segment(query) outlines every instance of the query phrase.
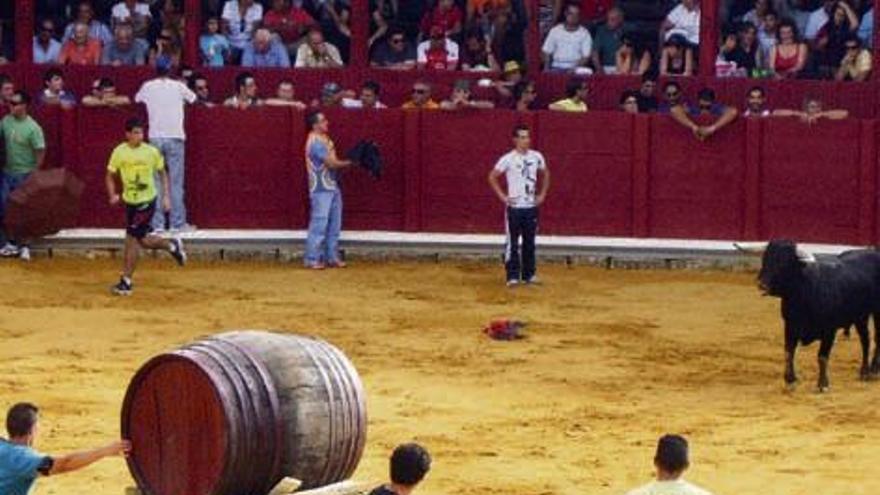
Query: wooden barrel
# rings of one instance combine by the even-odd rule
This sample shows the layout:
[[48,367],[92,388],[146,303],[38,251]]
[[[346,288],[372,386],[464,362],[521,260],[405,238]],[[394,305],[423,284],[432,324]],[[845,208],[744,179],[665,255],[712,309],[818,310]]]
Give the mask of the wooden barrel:
[[366,439],[366,409],[362,384],[356,370],[340,350],[320,339],[258,331],[243,331],[220,334],[150,359],[133,377],[124,400],[122,415],[122,436],[132,441],[133,447],[128,466],[140,489],[148,495],[264,495],[286,475],[303,481],[303,488],[321,486],[349,478],[360,460]]

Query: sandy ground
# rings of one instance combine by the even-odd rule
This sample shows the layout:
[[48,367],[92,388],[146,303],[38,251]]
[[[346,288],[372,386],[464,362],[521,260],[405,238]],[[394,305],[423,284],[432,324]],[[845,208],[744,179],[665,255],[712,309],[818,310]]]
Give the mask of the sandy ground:
[[[3,411],[16,400],[33,400],[43,407],[42,450],[54,453],[92,446],[118,434],[120,405],[130,376],[146,359],[164,350],[216,331],[241,328],[283,329],[319,335],[345,350],[359,370],[367,388],[370,423],[368,446],[355,479],[379,480],[385,477],[388,451],[398,443],[416,438],[434,454],[435,465],[419,494],[619,494],[650,479],[655,439],[664,432],[683,432],[692,442],[692,468],[687,477],[719,494],[875,494],[880,486],[880,383],[858,382],[858,339],[839,341],[832,360],[832,393],[815,394],[815,345],[799,355],[802,386],[791,395],[782,388],[782,338],[776,300],[758,297],[752,274],[713,272],[617,271],[557,265],[542,266],[543,287],[504,289],[499,267],[476,263],[357,264],[345,270],[311,273],[285,263],[195,263],[182,271],[156,259],[145,263],[137,276],[137,294],[130,299],[113,299],[106,291],[116,274],[116,261],[40,260],[28,265],[0,263],[0,276],[7,290],[0,304],[0,401]],[[122,460],[106,460],[88,470],[40,481],[36,494],[120,495],[132,481]],[[488,319],[510,315],[530,321],[530,339],[511,343],[488,341],[479,331]]]

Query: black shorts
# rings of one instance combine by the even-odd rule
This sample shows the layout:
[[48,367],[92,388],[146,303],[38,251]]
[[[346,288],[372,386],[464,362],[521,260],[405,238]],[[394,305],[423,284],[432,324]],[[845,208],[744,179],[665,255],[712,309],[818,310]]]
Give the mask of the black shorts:
[[151,223],[155,210],[155,200],[146,203],[136,204],[126,204],[126,233],[136,239],[141,240],[153,231]]

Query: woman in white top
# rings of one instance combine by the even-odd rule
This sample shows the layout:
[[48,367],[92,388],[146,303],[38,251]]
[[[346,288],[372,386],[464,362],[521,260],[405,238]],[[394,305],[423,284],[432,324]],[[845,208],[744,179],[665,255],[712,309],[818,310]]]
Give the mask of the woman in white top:
[[240,60],[241,54],[245,47],[251,40],[256,27],[263,17],[263,6],[253,0],[230,0],[225,3],[221,16],[225,32],[232,48],[233,63],[238,64]]

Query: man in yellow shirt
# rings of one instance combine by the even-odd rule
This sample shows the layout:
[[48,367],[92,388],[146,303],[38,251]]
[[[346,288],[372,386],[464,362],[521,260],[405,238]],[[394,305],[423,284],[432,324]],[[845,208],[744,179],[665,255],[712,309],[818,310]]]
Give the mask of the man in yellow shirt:
[[[123,202],[126,209],[126,235],[124,249],[123,271],[119,282],[111,288],[111,292],[117,295],[130,295],[134,289],[132,279],[140,248],[167,250],[180,266],[184,265],[187,257],[181,240],[176,238],[169,240],[152,234],[151,220],[155,211],[157,192],[154,176],[158,173],[163,187],[163,208],[166,212],[170,210],[169,182],[162,155],[157,148],[144,142],[144,124],[137,118],[126,121],[126,141],[115,148],[110,157],[105,180],[110,205],[115,206]],[[117,178],[122,182],[122,196],[118,195],[116,186]]]
[[572,112],[587,112],[588,108],[586,101],[588,90],[587,81],[577,78],[571,78],[566,85],[566,98],[557,101],[550,104],[548,110]]
[[870,51],[862,48],[860,39],[855,34],[851,34],[845,40],[844,45],[846,51],[836,75],[836,80],[841,81],[866,81],[870,75],[872,70],[872,55]]

